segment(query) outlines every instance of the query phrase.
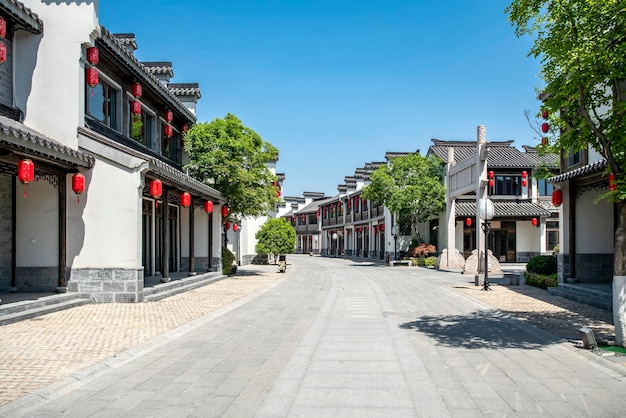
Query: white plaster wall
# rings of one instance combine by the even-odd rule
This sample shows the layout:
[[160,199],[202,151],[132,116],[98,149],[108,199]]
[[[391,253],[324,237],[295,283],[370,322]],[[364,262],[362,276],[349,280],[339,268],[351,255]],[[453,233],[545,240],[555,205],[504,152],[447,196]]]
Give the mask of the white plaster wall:
[[[458,249],[461,254],[463,254],[463,234],[464,226],[463,222],[456,221],[455,224],[455,248]],[[443,248],[441,249],[446,248],[448,247],[442,247]]]
[[562,254],[570,254],[569,245],[569,225],[570,213],[571,213],[569,205],[564,202],[569,202],[569,187],[567,183],[561,183],[556,186],[562,190],[562,194],[563,202],[559,208],[559,245],[560,247],[559,252]]
[[531,226],[533,225],[528,221],[518,221],[516,224],[516,252],[540,252],[541,242],[541,228]]
[[[68,265],[78,268],[85,267],[102,267],[137,268],[141,266],[141,249],[138,241],[141,237],[141,182],[139,173],[113,164],[105,160],[97,159],[94,169],[84,172],[86,179],[86,190],[80,198],[80,203],[76,203],[76,196],[70,191],[68,195]],[[72,182],[69,175],[68,182]]]
[[192,207],[186,208],[180,207],[179,213],[180,237],[180,251],[181,257],[189,257],[189,213]]
[[[28,0],[23,3],[39,16],[44,23],[43,36],[35,37],[24,35],[24,46],[36,49],[36,63],[32,75],[32,89],[27,89],[28,82],[20,77],[20,71],[16,72],[19,87],[16,92],[19,96],[18,103],[24,103],[25,118],[23,123],[72,148],[77,148],[77,139],[76,128],[82,124],[84,81],[84,68],[80,61],[82,54],[82,44],[90,42],[90,34],[97,29],[98,21],[97,13],[98,1],[82,2],[49,2]],[[28,54],[32,55],[33,49],[18,57],[15,65],[27,64]]]
[[209,226],[209,215],[205,212],[203,208],[197,208],[194,213],[195,218],[194,219],[195,228],[194,243],[194,252],[196,257],[208,257],[209,241],[208,224]]
[[35,181],[26,187],[27,197],[23,198],[24,186],[16,179],[17,188],[16,207],[16,244],[17,248],[16,261],[16,267],[47,267],[58,266],[58,224],[59,220],[58,205],[58,189],[54,188],[50,183],[44,180]]
[[613,220],[614,218],[613,205],[604,199],[594,205],[594,200],[598,199],[601,194],[606,193],[606,190],[592,190],[584,192],[576,201],[576,218],[575,222],[576,234],[576,252],[582,254],[601,254],[613,252],[614,231]]

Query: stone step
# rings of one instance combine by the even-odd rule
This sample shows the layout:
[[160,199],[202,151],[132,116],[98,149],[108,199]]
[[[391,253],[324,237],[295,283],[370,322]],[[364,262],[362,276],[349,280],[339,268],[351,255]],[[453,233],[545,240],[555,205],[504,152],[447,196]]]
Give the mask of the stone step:
[[583,292],[578,289],[574,289],[562,288],[559,284],[559,287],[554,287],[548,288],[549,294],[562,297],[579,302],[600,308],[611,312],[613,308],[613,303],[612,298],[608,298],[604,295],[596,295]]
[[573,292],[578,294],[582,294],[595,296],[601,298],[605,298],[612,301],[612,291],[610,287],[604,288],[598,288],[593,286],[589,286],[577,284],[565,283],[559,283],[558,288],[569,292]]
[[228,277],[218,272],[211,272],[203,274],[172,281],[155,285],[149,288],[144,288],[144,301],[156,301],[197,288],[222,280]]
[[81,306],[91,302],[87,299],[79,298],[78,295],[54,295],[35,301],[25,301],[8,304],[0,308],[0,325],[5,325],[59,311]]

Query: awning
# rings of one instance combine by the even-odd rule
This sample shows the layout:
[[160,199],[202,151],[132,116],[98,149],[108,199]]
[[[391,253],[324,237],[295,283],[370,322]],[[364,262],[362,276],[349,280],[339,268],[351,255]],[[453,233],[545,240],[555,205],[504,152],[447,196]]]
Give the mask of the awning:
[[[492,199],[494,206],[495,218],[516,217],[551,217],[551,212],[539,205],[527,200],[500,200]],[[476,200],[457,200],[455,217],[474,217],[477,213]]]
[[89,168],[93,167],[95,160],[94,156],[88,153],[71,148],[44,136],[43,134],[37,132],[21,123],[0,115],[0,145],[13,151],[35,157],[39,157],[39,159],[69,168],[74,168],[78,167]]
[[577,169],[552,177],[547,180],[550,183],[558,183],[566,181],[573,178],[597,173],[604,170],[607,166],[607,162],[604,158],[591,164],[586,165]]
[[19,25],[25,29],[34,33],[41,33],[43,28],[43,24],[39,17],[28,8],[24,6],[21,2],[14,0],[0,0],[0,10],[11,16],[12,19]]
[[154,172],[158,178],[162,179],[182,190],[186,190],[193,194],[201,197],[221,204],[225,202],[225,198],[222,193],[204,184],[173,167],[162,161],[154,157],[149,160],[149,169]]

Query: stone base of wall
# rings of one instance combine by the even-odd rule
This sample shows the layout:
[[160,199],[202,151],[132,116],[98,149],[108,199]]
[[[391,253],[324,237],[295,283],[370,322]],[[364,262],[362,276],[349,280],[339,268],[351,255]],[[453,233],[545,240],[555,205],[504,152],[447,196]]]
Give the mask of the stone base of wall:
[[82,269],[72,268],[68,274],[68,291],[77,293],[84,298],[88,298],[93,302],[101,303],[114,302],[139,302],[143,301],[143,285],[144,277],[143,268],[135,269],[118,269],[114,268],[108,269],[104,268],[100,269]]
[[516,252],[516,262],[519,263],[526,263],[532,258],[541,254],[538,252]]
[[576,273],[576,277],[579,283],[611,283],[613,279],[613,254],[576,254],[575,259]]
[[16,286],[19,292],[54,292],[58,286],[59,276],[59,271],[58,267],[16,267]]
[[[208,257],[194,257],[195,270],[197,273],[204,272],[208,271]],[[181,260],[181,266],[180,271],[189,271],[189,258],[184,256]]]
[[570,261],[569,254],[563,254],[557,253],[557,275],[559,283],[566,283],[570,276]]
[[222,270],[222,262],[220,257],[213,257],[212,266],[212,271],[215,272],[221,272]]

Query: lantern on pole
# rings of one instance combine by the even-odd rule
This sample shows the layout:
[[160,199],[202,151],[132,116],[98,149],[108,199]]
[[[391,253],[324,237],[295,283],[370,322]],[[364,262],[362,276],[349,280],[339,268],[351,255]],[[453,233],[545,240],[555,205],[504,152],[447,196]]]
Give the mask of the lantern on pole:
[[82,173],[77,173],[72,176],[72,189],[77,196],[77,202],[80,203],[80,195],[84,192],[85,188],[85,177]]
[[189,207],[191,203],[191,195],[187,192],[182,192],[180,198],[181,202],[181,206],[185,208]]
[[[19,181],[25,186],[29,184],[34,181],[34,164],[32,160],[28,159],[24,159],[19,161],[18,166],[18,173],[17,173]],[[24,197],[27,197],[26,186],[24,189]]]

